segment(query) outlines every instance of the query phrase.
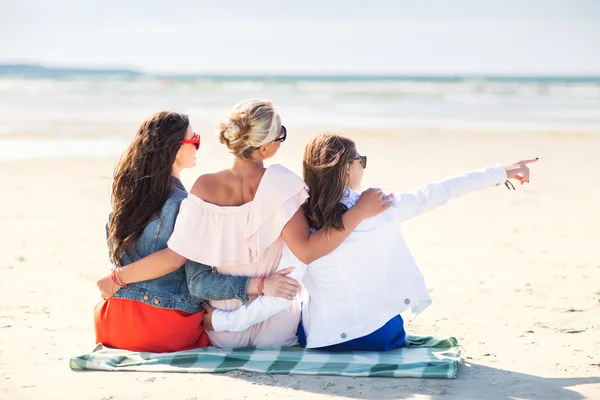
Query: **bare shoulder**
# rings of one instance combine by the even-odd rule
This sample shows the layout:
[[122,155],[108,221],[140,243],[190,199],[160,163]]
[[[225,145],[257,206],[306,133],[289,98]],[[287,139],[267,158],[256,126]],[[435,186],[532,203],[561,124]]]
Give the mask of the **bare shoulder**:
[[219,187],[221,183],[219,176],[222,172],[213,173],[207,174],[202,175],[197,178],[191,190],[192,194],[204,200],[208,201],[211,196]]
[[230,186],[229,182],[231,179],[230,172],[226,170],[215,173],[205,174],[198,177],[191,190],[191,193],[201,199],[210,203],[221,204],[224,197],[227,197],[230,192]]

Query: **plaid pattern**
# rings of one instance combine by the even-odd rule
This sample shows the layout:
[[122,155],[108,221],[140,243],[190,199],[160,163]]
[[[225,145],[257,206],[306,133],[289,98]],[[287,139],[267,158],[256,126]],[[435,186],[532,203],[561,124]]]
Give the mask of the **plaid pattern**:
[[406,336],[406,347],[384,352],[356,352],[334,353],[297,347],[249,347],[233,349],[221,349],[210,347],[172,353],[142,353],[106,348],[99,344],[92,353],[72,358],[69,365],[72,370],[171,372],[204,373],[225,372],[234,370],[272,374],[329,375],[375,377],[448,378],[455,378],[461,358],[456,338],[437,339],[432,337]]

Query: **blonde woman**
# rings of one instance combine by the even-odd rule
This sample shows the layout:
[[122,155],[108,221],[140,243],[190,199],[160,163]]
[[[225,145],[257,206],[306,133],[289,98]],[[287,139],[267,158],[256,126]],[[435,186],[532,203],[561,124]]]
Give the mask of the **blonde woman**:
[[[277,270],[285,242],[298,259],[305,263],[309,263],[329,253],[342,243],[361,221],[378,214],[390,207],[391,198],[386,196],[378,189],[366,190],[353,208],[341,218],[345,228],[328,231],[318,230],[312,234],[302,206],[309,195],[306,185],[300,177],[281,165],[264,166],[264,161],[274,156],[287,137],[287,131],[272,102],[250,100],[239,103],[219,127],[219,139],[234,155],[231,167],[215,173],[203,175],[198,178],[187,198],[182,203],[174,230],[167,248],[123,268],[119,277],[124,284],[161,274],[166,274],[182,265],[187,259],[213,266],[219,274],[255,277],[266,277]],[[238,332],[209,332],[210,341],[218,347],[297,345],[296,331],[300,317],[300,301],[296,296],[286,309],[266,320]],[[210,301],[211,306],[224,311],[235,310],[243,305],[240,300],[224,300]],[[198,285],[193,276],[188,276],[188,285]],[[258,288],[259,295],[263,294],[261,278]]]

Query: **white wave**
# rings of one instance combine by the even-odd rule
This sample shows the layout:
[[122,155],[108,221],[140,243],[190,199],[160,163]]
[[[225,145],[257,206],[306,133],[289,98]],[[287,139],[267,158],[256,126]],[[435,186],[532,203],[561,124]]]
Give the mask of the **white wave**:
[[282,116],[298,126],[344,126],[369,127],[398,126],[457,127],[522,126],[543,129],[550,127],[600,130],[600,83],[596,81],[492,81],[483,79],[447,81],[433,80],[312,80],[304,78],[268,79],[225,79],[219,78],[161,79],[153,77],[123,78],[32,79],[0,77],[0,135],[42,131],[60,136],[111,135],[129,135],[145,117],[159,110],[173,110],[188,113],[193,121],[212,124],[222,118],[235,103],[246,98],[268,98],[276,103]]

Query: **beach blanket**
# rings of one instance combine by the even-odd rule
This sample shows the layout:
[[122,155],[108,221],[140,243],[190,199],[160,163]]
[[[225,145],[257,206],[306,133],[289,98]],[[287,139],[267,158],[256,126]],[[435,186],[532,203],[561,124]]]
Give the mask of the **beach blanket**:
[[233,349],[222,349],[210,347],[171,353],[156,353],[134,352],[109,348],[99,345],[91,353],[72,358],[69,365],[72,370],[167,372],[204,373],[219,373],[231,371],[243,371],[270,374],[328,375],[374,377],[449,378],[455,378],[461,358],[456,338],[438,339],[428,336],[406,336],[406,347],[384,352],[351,352],[337,353],[293,347],[248,347]]

